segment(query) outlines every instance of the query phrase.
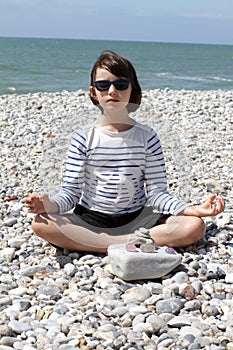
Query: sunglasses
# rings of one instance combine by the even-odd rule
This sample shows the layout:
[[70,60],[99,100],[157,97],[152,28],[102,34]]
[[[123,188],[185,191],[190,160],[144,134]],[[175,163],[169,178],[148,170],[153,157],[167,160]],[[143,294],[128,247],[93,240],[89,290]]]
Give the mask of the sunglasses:
[[116,89],[120,91],[122,91],[128,89],[130,82],[130,80],[125,78],[119,78],[121,79],[111,80],[98,80],[94,82],[94,84],[95,88],[99,91],[105,91],[109,90],[110,86],[113,84]]

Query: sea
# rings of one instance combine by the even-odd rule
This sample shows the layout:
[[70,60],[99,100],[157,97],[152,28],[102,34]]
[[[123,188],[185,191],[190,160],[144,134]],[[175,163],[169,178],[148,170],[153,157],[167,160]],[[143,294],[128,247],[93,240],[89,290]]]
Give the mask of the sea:
[[90,72],[94,62],[101,52],[108,49],[116,52],[128,58],[135,67],[142,90],[169,88],[175,90],[228,90],[233,89],[233,45],[196,44],[125,41],[88,40],[70,39],[15,38],[10,37],[0,37],[0,95],[9,94],[21,94],[37,92],[45,92],[76,91],[80,89],[88,90],[90,82]]

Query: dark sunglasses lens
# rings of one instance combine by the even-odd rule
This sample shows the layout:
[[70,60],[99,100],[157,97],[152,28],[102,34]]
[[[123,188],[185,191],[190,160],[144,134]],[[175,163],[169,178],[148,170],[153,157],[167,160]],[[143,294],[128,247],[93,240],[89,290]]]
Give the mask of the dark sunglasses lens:
[[127,89],[129,85],[129,81],[128,80],[120,79],[122,80],[118,80],[114,82],[114,85],[117,90],[125,90]]
[[96,81],[95,84],[94,84],[97,89],[97,90],[101,91],[105,91],[108,90],[111,84],[110,81],[107,81],[104,80],[100,81]]

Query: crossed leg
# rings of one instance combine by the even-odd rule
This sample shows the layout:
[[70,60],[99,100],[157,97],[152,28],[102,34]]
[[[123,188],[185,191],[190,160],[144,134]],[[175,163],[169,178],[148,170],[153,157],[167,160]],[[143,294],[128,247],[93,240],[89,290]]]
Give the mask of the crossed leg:
[[32,223],[32,228],[36,234],[40,237],[57,246],[70,250],[92,252],[102,253],[106,253],[107,248],[110,244],[117,243],[127,243],[127,235],[116,236],[112,236],[105,233],[97,233],[88,229],[84,227],[75,225],[70,221],[68,217],[59,215],[40,214],[36,216]]
[[158,246],[168,246],[178,248],[186,247],[190,245],[203,238],[205,234],[206,230],[206,226],[204,222],[201,218],[192,216],[170,216],[164,224],[153,227],[150,231],[151,236],[154,240]]
[[[109,245],[116,243],[126,243],[128,238],[127,234],[121,235],[111,235],[104,232],[102,233],[97,233],[81,226],[74,225],[66,216],[57,215],[41,214],[36,216],[32,223],[32,228],[37,235],[55,245],[69,250],[102,253],[106,253]],[[185,247],[197,241],[203,237],[205,233],[205,224],[201,218],[189,216],[172,216],[165,221],[167,222],[154,227],[150,230],[151,236],[158,246],[168,246],[176,248]]]

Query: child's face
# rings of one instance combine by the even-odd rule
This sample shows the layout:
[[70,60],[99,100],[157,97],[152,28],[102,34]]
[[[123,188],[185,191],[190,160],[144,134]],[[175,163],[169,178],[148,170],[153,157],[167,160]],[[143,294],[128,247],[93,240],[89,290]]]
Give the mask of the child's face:
[[[90,86],[90,93],[92,97],[96,99],[105,112],[108,111],[118,111],[118,113],[120,109],[125,109],[129,102],[131,94],[132,88],[130,81],[126,89],[122,90],[117,89],[112,83],[106,91],[100,91],[94,86]],[[103,80],[112,81],[117,80],[125,77],[120,77],[116,76],[107,70],[103,68],[97,68],[96,72],[95,81]]]

